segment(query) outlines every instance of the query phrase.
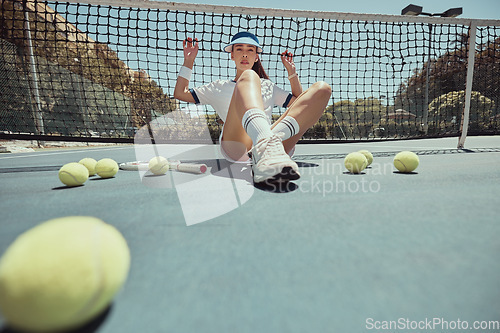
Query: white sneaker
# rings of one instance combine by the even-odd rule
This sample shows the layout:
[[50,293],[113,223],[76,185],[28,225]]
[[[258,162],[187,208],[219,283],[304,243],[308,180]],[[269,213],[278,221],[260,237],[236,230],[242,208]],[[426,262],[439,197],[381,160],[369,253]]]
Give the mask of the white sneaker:
[[262,140],[253,147],[251,157],[252,155],[252,169],[255,184],[265,182],[269,183],[280,182],[299,179],[300,175],[298,171],[298,166],[285,151],[281,139],[276,135],[274,135],[270,138]]

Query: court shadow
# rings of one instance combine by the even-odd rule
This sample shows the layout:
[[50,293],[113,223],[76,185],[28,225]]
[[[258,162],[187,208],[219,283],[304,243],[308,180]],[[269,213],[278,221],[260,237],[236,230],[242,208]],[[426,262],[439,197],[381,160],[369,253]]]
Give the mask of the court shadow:
[[264,183],[254,183],[254,187],[258,189],[266,192],[275,193],[287,193],[292,192],[298,189],[299,187],[298,185],[292,182],[282,182],[280,183],[274,183],[270,184]]
[[233,163],[228,161],[224,159],[216,159],[212,160],[199,161],[206,164],[210,169],[210,173],[215,176],[220,177],[237,179],[244,180],[251,182],[252,181],[251,170],[251,165],[246,163]]
[[366,172],[356,173],[352,173],[348,171],[344,171],[343,174],[351,176],[359,176],[366,175]]
[[[251,165],[250,163],[236,163],[230,162],[224,159],[193,159],[185,161],[187,163],[205,164],[209,171],[204,174],[200,174],[178,173],[176,177],[175,185],[181,184],[184,182],[191,181],[199,177],[210,175],[223,178],[229,178],[237,180],[241,180],[253,185],[257,189],[273,193],[285,193],[292,192],[298,189],[298,185],[292,182],[280,183],[276,183],[268,185],[264,183],[255,184],[253,180]],[[320,166],[315,163],[303,162],[296,162],[300,168],[312,168]],[[155,175],[147,173],[143,177],[143,179],[148,178],[151,182],[155,179],[160,180],[163,175]]]
[[[52,188],[52,190],[66,190],[78,188],[85,186],[82,184],[83,185],[71,186],[65,186],[67,185]],[[2,333],[1,330],[0,333]]]
[[89,181],[103,181],[116,178],[116,177],[113,176],[113,177],[104,178],[100,177],[89,179]]
[[310,163],[306,162],[296,161],[296,162],[298,166],[304,168],[317,167],[320,165],[315,163]]
[[[214,160],[198,161],[204,163],[211,168],[211,174],[216,176],[243,180],[253,185],[256,189],[272,193],[288,193],[296,190],[300,187],[296,183],[292,182],[274,183],[269,184],[265,183],[255,183],[253,180],[251,164],[241,163],[233,163],[223,159],[218,159]],[[315,167],[319,166],[317,163],[297,162],[299,167]]]
[[419,173],[417,172],[407,172],[393,171],[394,174],[409,175],[416,175]]
[[[67,331],[63,331],[59,333],[93,333],[97,332],[102,325],[106,320],[112,310],[112,304],[107,309],[98,316],[91,321],[85,324],[79,328]],[[6,327],[0,328],[0,333],[22,333],[26,331],[20,331],[15,329],[8,326],[4,326]]]

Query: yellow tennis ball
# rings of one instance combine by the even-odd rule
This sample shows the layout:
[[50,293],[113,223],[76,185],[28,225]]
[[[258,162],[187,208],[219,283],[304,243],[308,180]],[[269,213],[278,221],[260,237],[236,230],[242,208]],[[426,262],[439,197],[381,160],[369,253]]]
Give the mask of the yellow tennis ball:
[[157,175],[162,175],[166,173],[169,169],[169,163],[167,159],[161,156],[156,156],[151,159],[148,166],[150,171],[154,174]]
[[371,165],[373,161],[373,156],[371,152],[367,150],[359,150],[361,151],[357,151],[361,153],[366,156],[367,162],[367,167]]
[[130,264],[130,253],[126,241],[117,229],[94,217],[80,216],[70,216],[47,221],[21,234],[7,249],[0,260],[0,310],[9,326],[17,330],[35,332],[56,332],[69,330],[81,326],[101,314],[109,305],[126,280]]
[[96,174],[95,167],[97,163],[97,162],[95,159],[91,158],[84,158],[80,160],[79,163],[83,165],[87,168],[89,172],[89,176],[93,176]]
[[108,158],[104,158],[100,160],[96,163],[95,169],[96,173],[102,178],[110,178],[115,176],[118,171],[118,164],[112,159]]
[[413,171],[418,167],[419,163],[419,157],[414,153],[410,151],[403,151],[396,154],[396,155],[393,162],[395,167],[401,172],[404,173],[409,173]]
[[348,170],[352,173],[356,174],[360,173],[365,169],[367,165],[367,161],[366,157],[362,153],[356,152],[352,152],[347,155],[344,160],[344,164],[347,170]]
[[74,162],[63,165],[60,169],[58,174],[60,181],[64,184],[68,186],[76,186],[83,185],[88,178],[89,177],[89,173],[87,168],[81,164]]

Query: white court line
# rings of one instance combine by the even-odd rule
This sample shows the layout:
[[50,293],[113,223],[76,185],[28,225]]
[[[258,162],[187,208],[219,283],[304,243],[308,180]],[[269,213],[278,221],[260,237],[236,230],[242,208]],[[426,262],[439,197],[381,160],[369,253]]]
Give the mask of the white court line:
[[86,152],[94,150],[108,150],[129,149],[133,149],[133,145],[129,147],[119,147],[107,148],[109,147],[103,148],[89,148],[82,150],[74,150],[62,151],[43,153],[38,154],[37,152],[31,153],[15,153],[15,156],[12,156],[0,157],[0,160],[19,158],[36,157],[42,156],[57,155],[69,154],[76,153]]
[[[342,143],[341,145],[344,147],[355,147],[358,149],[364,148],[374,152],[377,150],[391,149],[406,150],[442,150],[457,149],[456,147],[444,146],[421,146],[399,145],[384,145],[376,144],[378,145],[373,144],[353,143]],[[335,143],[330,146],[335,147]]]
[[452,148],[453,147],[438,147],[434,146],[432,147],[428,146],[424,147],[411,146],[403,145],[387,145],[385,146],[375,146],[373,147],[380,148],[400,149],[404,148],[409,149],[413,149],[415,150],[420,149],[424,150],[435,149],[439,150],[448,149],[456,149],[456,147]]

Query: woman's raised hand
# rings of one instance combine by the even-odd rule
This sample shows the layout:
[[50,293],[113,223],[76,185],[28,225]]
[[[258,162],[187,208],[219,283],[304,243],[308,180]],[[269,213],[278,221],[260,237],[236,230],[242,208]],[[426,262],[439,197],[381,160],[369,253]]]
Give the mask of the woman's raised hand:
[[281,54],[281,58],[282,62],[288,73],[290,75],[294,74],[296,71],[296,67],[293,61],[293,54],[287,50]]
[[183,45],[184,57],[185,61],[187,61],[193,63],[197,55],[199,46],[198,45],[198,39],[196,38],[193,40],[192,38],[188,38],[184,40],[183,41]]

